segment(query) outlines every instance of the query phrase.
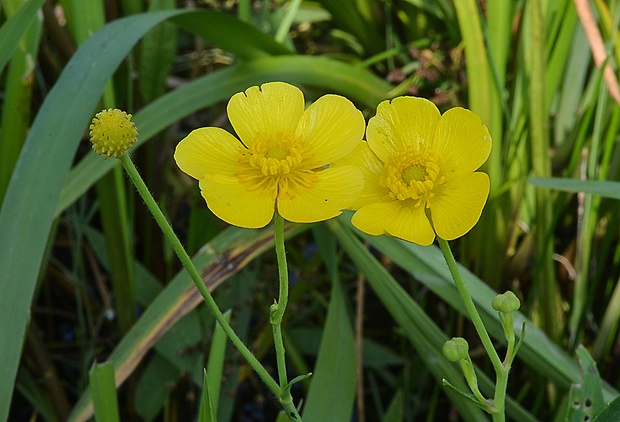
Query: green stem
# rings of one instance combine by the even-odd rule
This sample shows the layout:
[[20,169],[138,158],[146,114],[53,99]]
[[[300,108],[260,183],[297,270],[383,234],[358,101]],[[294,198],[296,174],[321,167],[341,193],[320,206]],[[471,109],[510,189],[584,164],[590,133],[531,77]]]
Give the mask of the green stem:
[[470,295],[464,283],[449,245],[447,241],[438,237],[438,241],[456,286],[465,306],[466,310],[472,321],[484,348],[488,355],[492,363],[496,373],[496,388],[493,405],[495,410],[492,414],[493,421],[497,422],[505,420],[504,409],[508,370],[504,366],[498,354],[493,345],[489,335]]
[[[275,396],[279,398],[281,394],[281,388],[269,374],[252,353],[239,338],[225,319],[195,266],[154,199],[130,158],[125,154],[120,159],[129,177],[136,187],[139,193],[185,268],[203,297],[207,305],[224,331],[249,364]],[[285,409],[289,415],[291,409]]]
[[280,386],[283,390],[288,382],[286,372],[285,351],[282,334],[281,326],[288,300],[288,271],[284,240],[284,220],[277,212],[275,215],[275,226],[274,230],[275,242],[275,246],[279,276],[279,296],[277,301],[272,308],[270,320],[272,326]]
[[276,256],[278,263],[278,280],[279,287],[278,300],[271,308],[271,313],[270,320],[273,333],[273,341],[276,352],[276,358],[278,369],[278,377],[282,391],[280,402],[292,402],[290,390],[287,388],[288,382],[286,374],[286,363],[284,345],[284,341],[282,337],[282,322],[288,301],[288,266],[286,262],[286,251],[284,247],[284,220],[281,215],[276,212],[274,234],[275,238]]

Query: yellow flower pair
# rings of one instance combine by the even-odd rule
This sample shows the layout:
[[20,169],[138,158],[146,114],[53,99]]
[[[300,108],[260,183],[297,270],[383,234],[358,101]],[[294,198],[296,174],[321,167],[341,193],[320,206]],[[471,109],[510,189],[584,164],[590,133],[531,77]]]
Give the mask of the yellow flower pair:
[[345,97],[325,94],[306,109],[303,94],[296,86],[274,81],[232,96],[227,109],[229,119],[239,139],[221,128],[209,127],[194,130],[177,145],[175,159],[180,169],[198,181],[207,205],[216,216],[233,225],[249,228],[263,227],[271,221],[276,210],[285,220],[302,223],[321,221],[337,216],[345,209],[357,210],[351,222],[360,230],[373,235],[387,234],[423,245],[432,244],[436,234],[447,241],[462,236],[478,221],[489,192],[489,180],[487,174],[475,171],[488,159],[492,138],[478,116],[463,108],[454,108],[441,115],[433,103],[422,98],[402,97],[382,102],[366,128],[362,113]]

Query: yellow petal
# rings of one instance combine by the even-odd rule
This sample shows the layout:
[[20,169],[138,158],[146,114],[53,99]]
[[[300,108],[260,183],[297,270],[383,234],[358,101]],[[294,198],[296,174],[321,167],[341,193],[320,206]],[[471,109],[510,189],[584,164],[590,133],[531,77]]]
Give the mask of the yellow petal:
[[370,204],[359,209],[354,215],[352,219],[352,224],[360,230],[371,235],[378,235],[387,234],[411,242],[425,246],[430,245],[436,236],[427,217],[423,205],[416,207],[412,206],[413,201],[387,201]]
[[379,183],[384,170],[384,165],[374,153],[369,148],[367,142],[363,141],[358,146],[353,152],[342,159],[336,162],[334,166],[343,165],[354,165],[360,169],[364,178],[364,186],[357,201],[349,208],[355,210],[374,202],[381,202],[384,198],[390,191]]
[[437,191],[431,203],[430,214],[437,235],[446,240],[452,240],[464,235],[476,224],[479,219],[488,196],[490,184],[487,174],[480,172],[475,172],[445,183]]
[[258,228],[263,227],[271,221],[275,211],[275,202],[273,193],[261,189],[247,190],[247,184],[241,184],[236,177],[232,177],[216,175],[210,175],[200,181],[200,188],[210,210],[219,218],[232,225],[247,228]]
[[259,136],[262,140],[266,137],[275,139],[284,135],[289,136],[293,135],[305,107],[303,93],[298,87],[282,82],[273,82],[264,84],[260,87],[254,86],[243,92],[235,94],[230,100],[227,107],[228,117],[233,127],[243,143],[249,147]]
[[440,114],[436,106],[426,99],[414,97],[398,97],[390,101],[384,101],[378,106],[376,116],[370,119],[367,130],[367,140],[372,151],[384,162],[396,153],[411,149],[420,149],[431,144],[436,125],[440,118]]
[[289,221],[301,223],[307,223],[326,220],[341,214],[342,210],[351,206],[357,198],[363,186],[363,178],[360,170],[353,166],[344,165],[323,170],[316,173],[317,178],[310,188],[297,184],[289,183],[289,189],[294,193],[292,198],[285,194],[278,197],[278,211],[283,218]]
[[177,145],[174,155],[174,159],[181,170],[195,179],[200,179],[209,174],[218,174],[232,176],[236,174],[236,170],[238,166],[238,155],[239,151],[243,146],[235,137],[221,128],[209,127],[194,130]]
[[362,140],[365,128],[365,122],[362,113],[346,98],[336,95],[325,95],[316,101],[303,113],[296,132],[296,138],[301,138],[304,144],[310,147],[309,153],[313,154],[319,165],[329,164],[351,152]]
[[488,158],[492,144],[491,136],[479,117],[469,110],[461,108],[452,108],[443,114],[438,124],[433,141],[433,151],[444,160],[443,169],[455,176],[470,173],[478,169]]

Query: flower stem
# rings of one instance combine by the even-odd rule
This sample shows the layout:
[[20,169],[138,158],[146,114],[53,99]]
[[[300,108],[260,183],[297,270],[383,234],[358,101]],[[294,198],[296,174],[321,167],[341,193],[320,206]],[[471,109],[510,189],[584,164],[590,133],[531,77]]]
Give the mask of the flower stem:
[[493,402],[493,410],[492,417],[494,422],[505,421],[505,416],[504,411],[506,390],[508,374],[508,369],[503,364],[498,354],[493,345],[489,335],[471,297],[471,296],[464,283],[449,245],[447,241],[438,237],[438,241],[460,296],[479,336],[483,346],[489,357],[496,373],[496,389]]
[[288,301],[288,281],[289,283],[284,238],[284,220],[276,211],[275,218],[275,226],[274,230],[276,255],[278,267],[279,279],[279,293],[277,302],[273,305],[270,320],[272,326],[280,387],[284,390],[288,382],[286,370],[285,353],[281,325]]
[[[281,389],[275,381],[233,330],[224,318],[216,303],[195,266],[154,199],[129,156],[126,154],[119,158],[129,177],[134,184],[158,224],[193,281],[203,297],[208,307],[224,331],[232,342],[249,364],[275,396],[279,398],[281,394]],[[288,415],[292,411],[296,412],[293,405],[293,409],[284,408]]]
[[279,398],[281,404],[287,411],[287,415],[291,421],[302,421],[294,405],[287,376],[285,356],[285,350],[282,332],[282,324],[283,318],[288,302],[288,295],[289,281],[284,238],[284,220],[276,211],[274,226],[274,240],[278,267],[279,281],[279,289],[278,300],[271,307],[270,322],[272,326],[276,356],[278,374],[281,391]]

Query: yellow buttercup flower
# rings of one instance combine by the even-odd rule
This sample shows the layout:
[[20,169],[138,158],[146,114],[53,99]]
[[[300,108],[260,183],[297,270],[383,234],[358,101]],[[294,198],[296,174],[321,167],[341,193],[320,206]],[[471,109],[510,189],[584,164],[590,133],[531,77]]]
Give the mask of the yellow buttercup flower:
[[452,240],[466,234],[478,221],[488,196],[490,184],[488,176],[484,173],[475,171],[488,159],[492,143],[490,134],[477,115],[463,108],[453,108],[441,115],[433,103],[425,99],[413,97],[399,97],[389,101],[384,101],[378,107],[376,116],[370,119],[367,130],[367,142],[363,142],[344,162],[356,165],[362,169],[365,179],[365,186],[359,198],[352,208],[357,210],[352,219],[353,225],[362,231],[372,235],[386,234],[422,245],[431,245],[436,235],[446,240]]
[[250,88],[233,96],[227,106],[228,117],[239,139],[221,128],[207,127],[194,130],[178,144],[174,157],[181,170],[199,181],[201,192],[210,210],[217,216],[228,223],[245,228],[259,228],[268,224],[276,211],[285,219],[293,222],[306,223],[325,220],[338,215],[353,204],[363,187],[363,178],[360,169],[352,165],[331,166],[335,162],[352,152],[362,141],[365,123],[361,112],[346,98],[335,95],[324,95],[305,110],[303,93],[295,86],[281,82],[273,82]]
[[118,109],[111,109],[111,108],[97,113],[93,119],[89,127],[92,146],[97,154],[104,155],[108,158],[111,156],[118,157],[125,153],[137,139],[138,135],[135,123],[131,122],[132,115]]

